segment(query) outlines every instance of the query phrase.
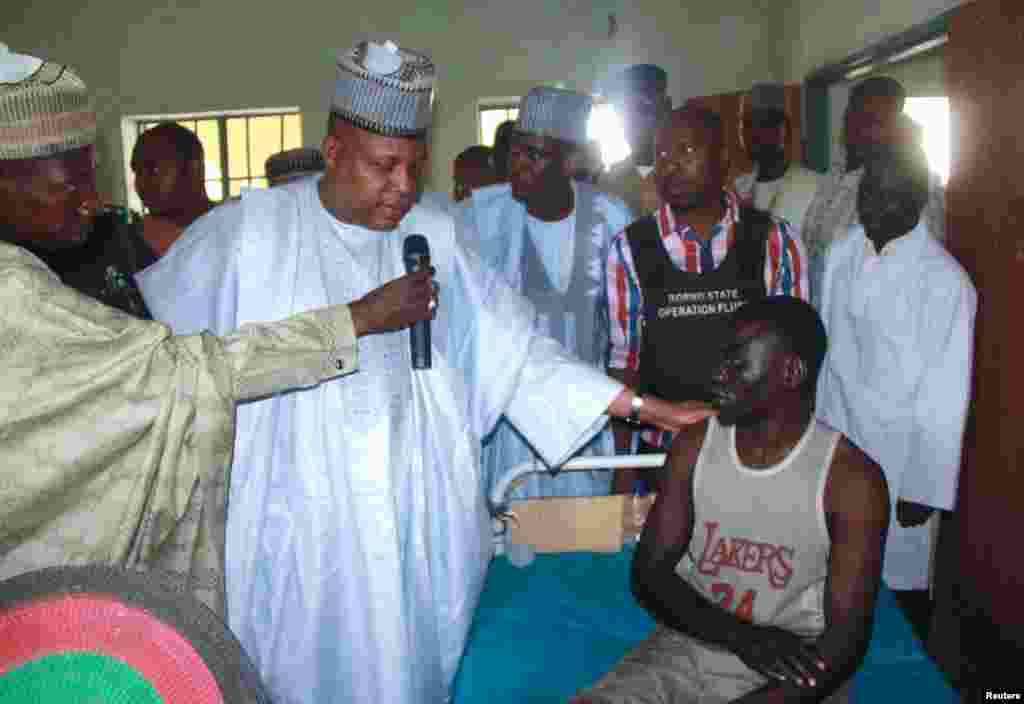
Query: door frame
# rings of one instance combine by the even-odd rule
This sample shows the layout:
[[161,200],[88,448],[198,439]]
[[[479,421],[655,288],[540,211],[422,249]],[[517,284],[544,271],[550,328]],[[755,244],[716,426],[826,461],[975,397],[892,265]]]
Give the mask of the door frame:
[[838,62],[826,65],[812,72],[803,82],[804,138],[807,151],[807,162],[809,167],[823,173],[831,167],[831,118],[829,90],[832,85],[848,78],[849,74],[867,67],[881,67],[893,59],[923,45],[930,44],[948,34],[951,18],[957,10],[953,8],[926,22],[884,39],[852,54]]

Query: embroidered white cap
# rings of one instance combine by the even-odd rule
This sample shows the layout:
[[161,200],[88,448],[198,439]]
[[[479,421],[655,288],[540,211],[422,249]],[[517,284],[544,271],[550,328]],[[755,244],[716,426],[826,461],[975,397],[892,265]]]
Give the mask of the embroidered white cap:
[[587,123],[594,103],[590,96],[568,90],[542,86],[533,88],[521,99],[516,127],[519,131],[536,136],[553,138],[577,144],[585,144],[587,140]]
[[400,48],[392,42],[363,41],[337,56],[336,75],[331,103],[331,110],[364,129],[387,136],[420,136],[431,126],[435,66],[426,55],[416,51]]
[[85,84],[68,66],[11,52],[6,45],[0,44],[0,159],[9,160],[50,156],[93,144],[96,138],[97,122]]

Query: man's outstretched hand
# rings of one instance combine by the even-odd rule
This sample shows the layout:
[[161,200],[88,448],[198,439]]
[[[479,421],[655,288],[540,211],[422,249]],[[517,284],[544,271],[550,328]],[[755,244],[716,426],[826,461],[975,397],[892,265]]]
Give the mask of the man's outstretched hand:
[[640,421],[667,431],[678,433],[686,426],[697,423],[718,414],[718,410],[708,403],[697,401],[670,402],[655,397],[644,396],[644,408],[640,415]]

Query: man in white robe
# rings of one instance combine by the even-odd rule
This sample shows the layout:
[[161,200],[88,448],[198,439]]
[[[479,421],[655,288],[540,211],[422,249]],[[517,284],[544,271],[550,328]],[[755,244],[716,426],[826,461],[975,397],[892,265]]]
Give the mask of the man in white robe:
[[826,257],[820,310],[830,338],[828,357],[819,384],[818,411],[821,418],[846,434],[882,467],[889,485],[894,515],[887,542],[883,578],[894,591],[928,589],[934,509],[952,510],[956,497],[962,443],[970,392],[973,333],[977,302],[975,289],[961,266],[932,235],[922,212],[929,195],[927,167],[920,149],[909,147],[869,161],[859,187],[858,212],[861,225],[852,226],[844,238],[833,243]]
[[505,413],[553,466],[570,456],[613,414],[678,428],[709,413],[699,407],[640,397],[567,355],[556,342],[533,332],[533,308],[457,240],[451,215],[417,202],[418,177],[425,165],[434,68],[426,57],[388,43],[363,42],[339,56],[328,134],[322,145],[326,166],[324,177],[248,194],[197,222],[157,265],[139,275],[142,289],[156,316],[180,331],[227,328],[251,319],[323,303],[378,298],[383,284],[403,275],[403,242],[411,233],[427,236],[439,294],[435,297],[430,369],[412,371],[409,331],[365,336],[359,340],[360,371],[344,383],[322,385],[307,392],[272,396],[240,408],[228,516],[228,597],[230,621],[278,703],[431,704],[447,700],[491,552],[491,524],[480,481],[479,442]]
[[0,44],[0,363],[4,370],[0,392],[0,579],[49,566],[99,564],[160,572],[161,578],[187,591],[220,614],[224,614],[224,544],[227,491],[237,401],[315,384],[356,370],[356,335],[396,312],[389,324],[404,325],[427,317],[431,290],[426,272],[411,284],[398,281],[374,301],[301,313],[276,324],[253,323],[219,337],[197,329],[194,335],[174,337],[166,325],[134,317],[64,284],[41,258],[74,251],[90,242],[97,205],[93,151],[97,125],[83,81],[67,66],[9,52]]
[[[544,87],[533,88],[521,101],[509,157],[509,183],[475,190],[464,215],[468,220],[468,230],[478,236],[466,245],[475,247],[487,264],[503,274],[508,284],[534,304],[541,332],[555,338],[577,357],[602,370],[607,366],[609,339],[608,312],[604,264],[612,238],[634,220],[626,204],[568,176],[569,160],[576,149],[586,142],[587,119],[593,106],[590,97],[573,91]],[[503,419],[483,445],[483,475],[488,494],[504,474],[523,463],[533,463],[540,471],[548,466],[510,422]],[[539,474],[528,475],[507,495],[513,497],[607,495],[611,488],[611,470],[588,472],[568,472],[555,477]],[[616,454],[611,429],[606,427],[583,450],[584,454],[608,456]]]
[[741,141],[755,168],[737,177],[734,183],[735,190],[744,205],[766,212],[786,221],[790,225],[793,236],[799,238],[803,220],[817,190],[819,174],[789,160],[786,148],[792,137],[791,124],[785,109],[785,90],[783,84],[757,84],[751,89],[750,100],[741,114]]

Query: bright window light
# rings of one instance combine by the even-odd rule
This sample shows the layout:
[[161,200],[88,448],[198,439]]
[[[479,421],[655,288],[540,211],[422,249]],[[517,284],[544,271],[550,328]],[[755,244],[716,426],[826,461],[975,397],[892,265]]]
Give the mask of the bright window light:
[[908,97],[903,112],[923,127],[924,148],[930,168],[939,175],[943,187],[948,183],[950,168],[950,113],[948,97]]
[[612,106],[606,103],[599,103],[594,106],[589,119],[587,129],[588,139],[598,142],[601,154],[602,161],[606,170],[612,165],[629,156],[631,149],[625,138],[621,120]]

